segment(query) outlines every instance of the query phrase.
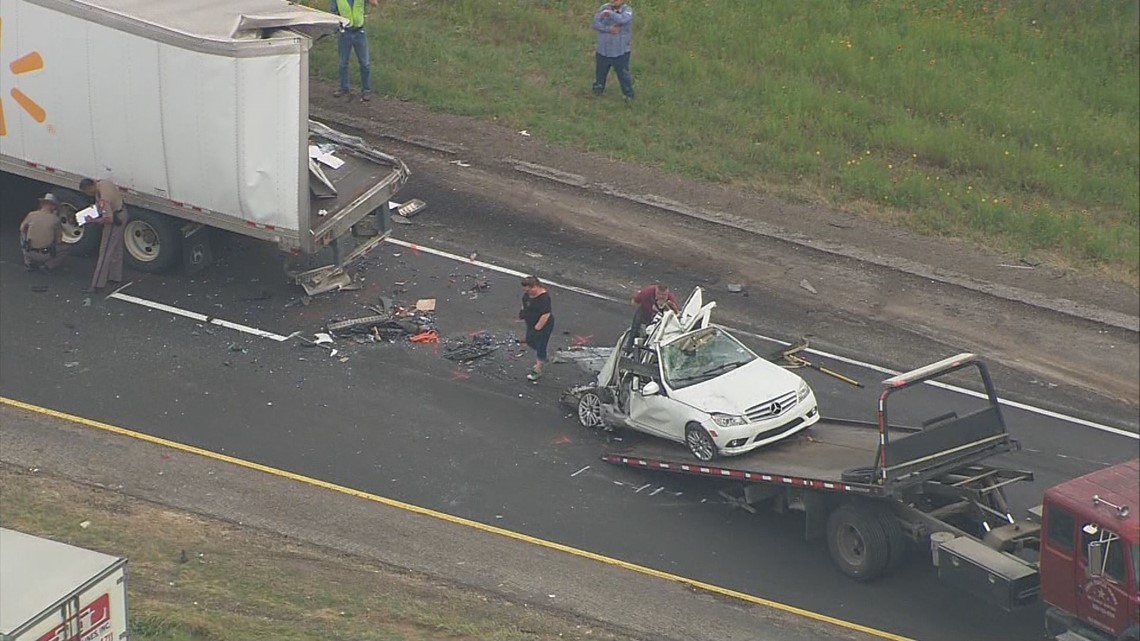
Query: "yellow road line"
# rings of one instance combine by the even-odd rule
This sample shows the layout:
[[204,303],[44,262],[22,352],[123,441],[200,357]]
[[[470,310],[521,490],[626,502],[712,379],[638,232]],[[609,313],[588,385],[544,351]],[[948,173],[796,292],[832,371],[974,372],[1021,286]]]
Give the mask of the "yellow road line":
[[906,637],[718,586],[535,537],[358,490],[173,441],[0,396],[0,404],[25,411],[119,435],[246,468],[410,512],[565,553],[741,601],[765,607],[891,641],[913,641]]

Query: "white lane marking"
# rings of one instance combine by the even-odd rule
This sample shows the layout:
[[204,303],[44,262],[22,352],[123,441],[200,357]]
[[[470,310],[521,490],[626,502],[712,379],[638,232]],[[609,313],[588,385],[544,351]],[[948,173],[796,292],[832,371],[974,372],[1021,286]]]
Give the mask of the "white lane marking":
[[[1135,440],[1140,440],[1140,433],[1091,421],[1014,401],[999,398],[999,402],[1004,405],[1029,412]],[[529,275],[519,271],[398,239],[388,238],[384,242],[464,263],[505,274],[520,277]],[[815,349],[809,347],[805,352],[892,376],[901,373],[884,367]],[[616,303],[624,303],[624,300],[578,287],[544,279],[544,283],[550,286],[598,299]],[[983,394],[966,389],[936,381],[928,381],[927,384],[954,392],[978,398],[984,398]],[[788,342],[745,330],[730,328],[739,333],[782,346],[789,346]]]
[[157,310],[192,319],[203,323],[212,324],[260,337],[269,339],[279,342],[284,342],[297,335],[297,332],[288,336],[282,336],[271,332],[216,318],[195,312],[121,293],[117,291],[107,296],[107,297]]

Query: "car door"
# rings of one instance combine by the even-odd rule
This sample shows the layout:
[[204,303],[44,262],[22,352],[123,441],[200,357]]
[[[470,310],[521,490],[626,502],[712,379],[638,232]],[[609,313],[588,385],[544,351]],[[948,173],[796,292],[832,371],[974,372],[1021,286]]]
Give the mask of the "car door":
[[680,327],[680,333],[686,333],[695,329],[707,327],[712,310],[716,307],[715,301],[704,304],[703,299],[703,291],[701,287],[696,287],[687,299],[678,316]]
[[[684,422],[679,418],[678,403],[668,396],[661,380],[658,352],[654,350],[647,350],[643,365],[657,371],[656,375],[651,377],[643,373],[632,375],[630,379],[629,406],[629,419],[635,428],[657,436],[677,441],[684,439],[679,434],[682,430],[677,427],[678,422]],[[659,391],[653,394],[645,394],[645,385],[652,381]]]
[[[1082,542],[1077,571],[1083,576],[1083,584],[1078,588],[1077,603],[1077,615],[1108,633],[1114,633],[1124,629],[1131,614],[1131,607],[1127,587],[1130,578],[1127,545],[1116,532],[1096,524],[1091,524],[1082,529]],[[1093,540],[1101,542],[1103,549],[1101,566],[1090,571],[1088,546]]]

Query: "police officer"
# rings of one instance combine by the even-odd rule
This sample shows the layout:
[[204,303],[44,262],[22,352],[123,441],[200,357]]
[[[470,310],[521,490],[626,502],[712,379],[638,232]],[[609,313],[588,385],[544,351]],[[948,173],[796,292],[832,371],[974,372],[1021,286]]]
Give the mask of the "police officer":
[[41,268],[50,271],[62,264],[68,249],[62,242],[62,228],[59,212],[59,202],[54,194],[48,193],[39,199],[39,208],[27,214],[20,226],[20,239],[25,269],[30,272]]

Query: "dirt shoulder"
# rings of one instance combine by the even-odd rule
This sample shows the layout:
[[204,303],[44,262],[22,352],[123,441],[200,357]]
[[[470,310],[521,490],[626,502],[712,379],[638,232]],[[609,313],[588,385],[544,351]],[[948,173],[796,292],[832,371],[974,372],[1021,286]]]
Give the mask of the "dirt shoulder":
[[[1140,343],[1136,329],[1140,303],[1137,287],[1097,276],[1026,264],[1014,256],[1002,256],[942,239],[925,238],[825,207],[783,203],[767,197],[685,180],[650,169],[617,162],[600,152],[586,153],[549,144],[493,124],[428,111],[418,105],[379,98],[368,104],[332,100],[327,86],[313,82],[313,113],[331,117],[380,142],[449,190],[497,201],[553,228],[639,253],[661,265],[660,273],[718,273],[706,286],[723,292],[728,282],[807,309],[812,322],[798,329],[830,340],[842,353],[857,354],[859,327],[884,326],[937,341],[956,351],[976,351],[1022,373],[1045,391],[1062,384],[1106,402],[1140,406]],[[469,249],[478,241],[508,245],[497,228],[478,238],[474,221],[464,231]],[[435,212],[430,217],[445,226],[460,214]],[[903,368],[917,363],[900,357]],[[889,353],[876,358],[890,362]],[[474,212],[462,212],[465,222]]]
[[776,609],[712,594],[603,561],[539,545],[384,502],[13,409],[0,406],[0,487],[4,488],[0,524],[129,558],[132,621],[141,638],[186,639],[466,639],[760,640],[777,641],[871,639],[870,635]]

